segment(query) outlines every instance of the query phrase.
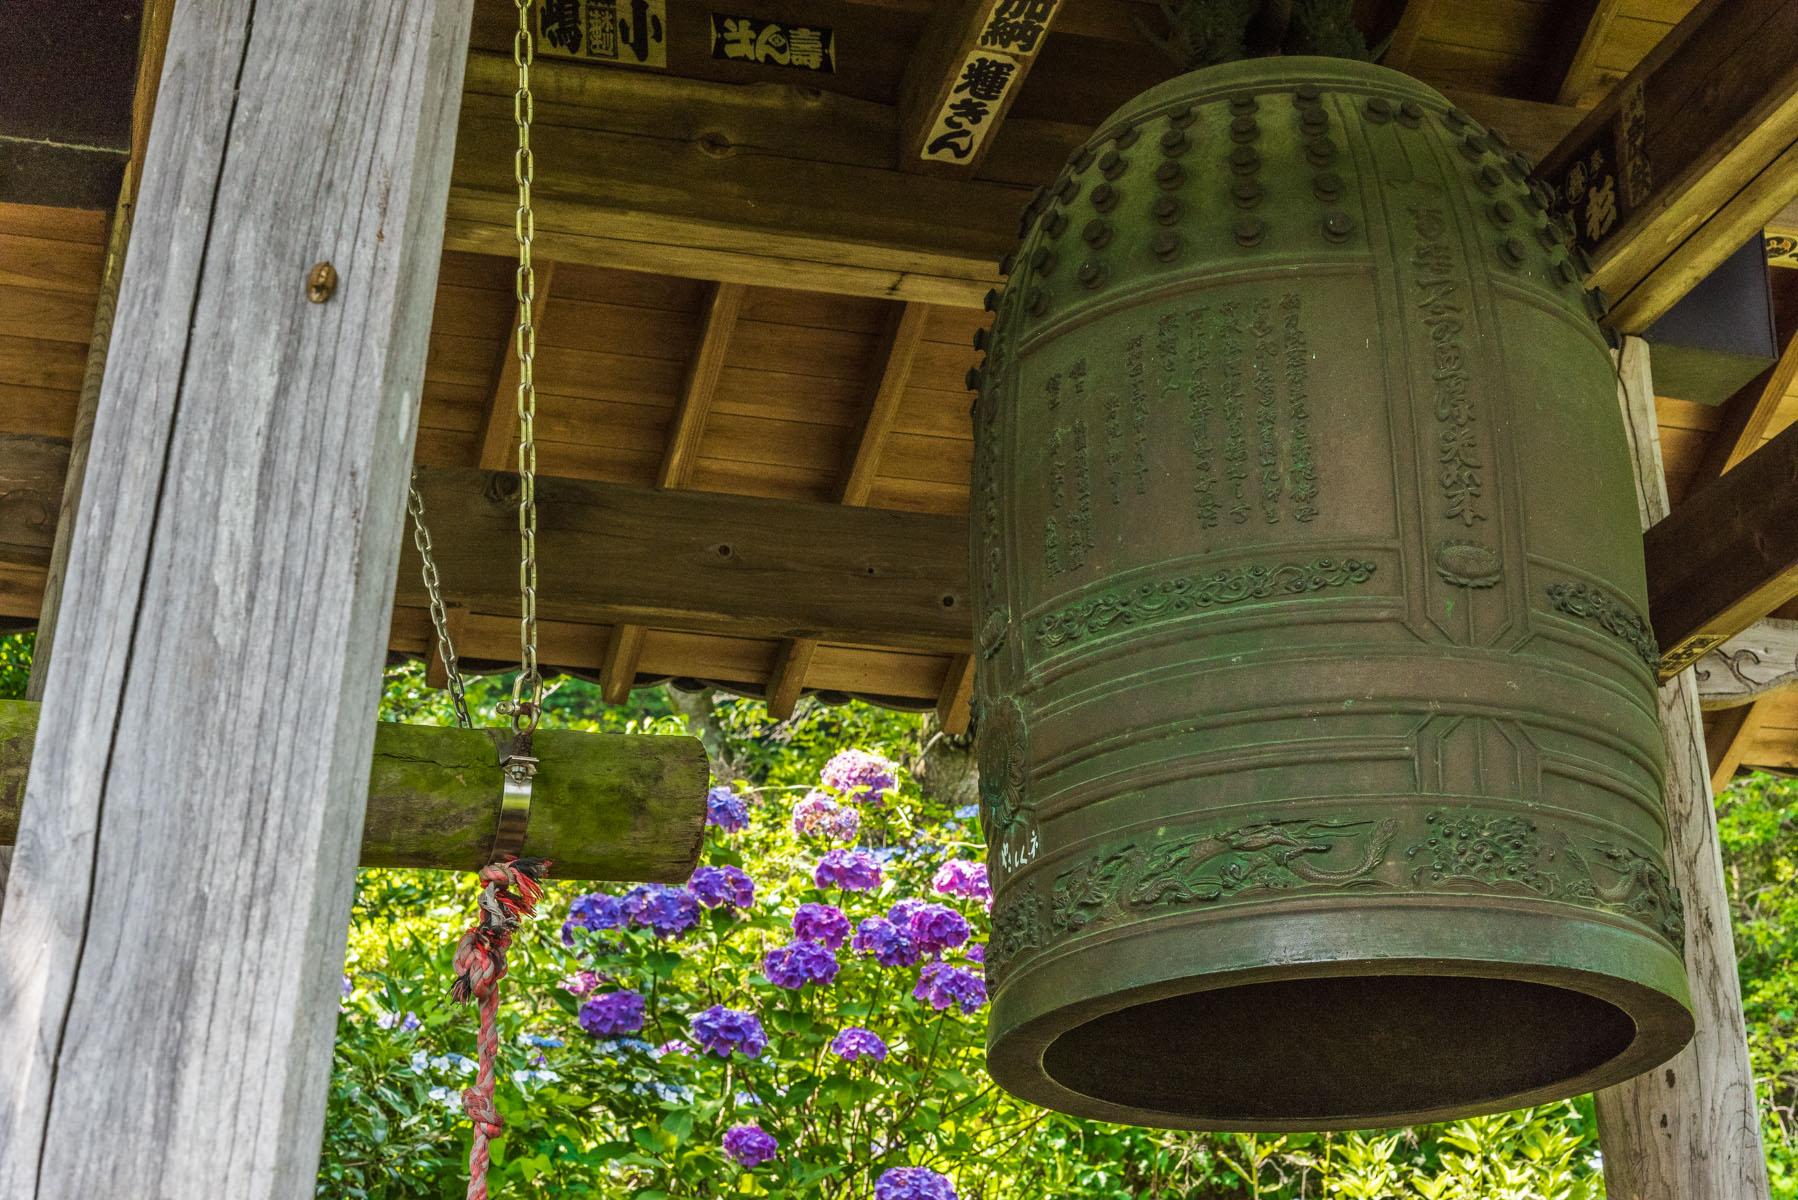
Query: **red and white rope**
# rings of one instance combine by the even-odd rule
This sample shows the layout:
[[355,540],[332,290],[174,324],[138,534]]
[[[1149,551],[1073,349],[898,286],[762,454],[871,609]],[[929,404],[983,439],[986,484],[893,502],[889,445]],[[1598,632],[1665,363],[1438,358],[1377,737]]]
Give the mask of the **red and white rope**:
[[479,1015],[478,1066],[474,1083],[463,1093],[463,1106],[473,1125],[467,1200],[488,1200],[486,1178],[490,1160],[489,1144],[504,1128],[494,1104],[499,1039],[497,1030],[498,984],[507,972],[506,959],[512,936],[524,918],[531,916],[541,893],[541,881],[550,864],[548,860],[510,857],[480,869],[483,886],[479,899],[480,920],[462,936],[453,959],[456,976],[450,995],[458,1003],[476,1000]]

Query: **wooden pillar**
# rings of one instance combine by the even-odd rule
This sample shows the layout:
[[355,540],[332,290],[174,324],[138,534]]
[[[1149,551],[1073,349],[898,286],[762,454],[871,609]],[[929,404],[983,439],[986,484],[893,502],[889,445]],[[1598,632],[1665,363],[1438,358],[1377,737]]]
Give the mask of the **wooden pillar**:
[[[0,942],[0,1198],[132,1195],[296,1199],[312,1196],[351,895],[470,18],[471,1],[209,0],[177,9],[143,173],[63,596]],[[332,262],[339,282],[323,304],[307,300],[307,275],[317,261]]]
[[[1693,1042],[1666,1065],[1596,1094],[1608,1200],[1764,1200],[1769,1194],[1719,844],[1695,680],[1687,669],[1661,687],[1661,717],[1668,748],[1667,798],[1670,866],[1685,907],[1686,954],[1696,1025]],[[1620,398],[1636,471],[1643,528],[1668,514],[1647,342],[1630,336],[1619,359]]]

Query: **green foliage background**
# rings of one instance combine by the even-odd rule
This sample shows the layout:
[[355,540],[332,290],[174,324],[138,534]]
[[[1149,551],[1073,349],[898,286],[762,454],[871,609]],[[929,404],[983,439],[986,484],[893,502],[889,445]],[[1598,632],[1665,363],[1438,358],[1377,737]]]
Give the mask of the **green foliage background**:
[[[887,1067],[839,1073],[838,1115],[861,1141],[790,1140],[781,1113],[758,1115],[782,1139],[785,1161],[744,1173],[717,1152],[717,1136],[729,1122],[759,1117],[719,1084],[687,1072],[692,1100],[646,1102],[638,1088],[678,1076],[682,1060],[621,1056],[574,1025],[572,998],[554,986],[573,961],[553,936],[574,889],[562,887],[516,957],[506,1001],[508,1071],[551,1065],[562,1077],[556,1084],[501,1086],[509,1128],[494,1179],[507,1193],[659,1200],[664,1196],[866,1197],[867,1132],[886,1120],[899,1147],[878,1160],[924,1164],[952,1175],[964,1200],[1020,1197],[1301,1200],[1585,1200],[1604,1194],[1590,1099],[1438,1127],[1365,1134],[1258,1136],[1141,1130],[1077,1121],[1017,1104],[992,1090],[979,1064],[982,1014],[951,1025],[927,1074],[900,1036]],[[458,1195],[468,1132],[453,1095],[464,1084],[444,1056],[472,1052],[472,1016],[444,1000],[449,950],[474,909],[468,880],[423,872],[363,871],[347,967],[357,980],[340,1028],[320,1195],[382,1197]],[[837,1013],[816,995],[785,1018],[753,965],[800,896],[793,859],[806,853],[785,827],[785,811],[837,749],[860,746],[916,767],[928,730],[924,718],[852,705],[828,708],[807,703],[791,722],[770,722],[759,703],[720,698],[708,745],[760,799],[755,826],[728,845],[714,832],[706,861],[741,863],[763,889],[740,951],[720,950],[715,926],[697,960],[720,987],[738,987],[760,1007],[776,1048],[762,1060],[792,1088],[825,1077],[781,1046],[818,1046],[794,1031],[800,1022],[876,1024],[866,995],[851,988],[848,951]],[[1758,775],[1732,787],[1719,806],[1775,1198],[1798,1200],[1793,1111],[1798,1095],[1793,1016],[1798,1000],[1791,781]],[[550,721],[566,727],[619,730],[683,728],[663,691],[640,691],[631,710],[606,710],[588,686],[569,682],[552,697]],[[978,834],[906,779],[899,806],[909,823],[886,834],[897,845],[924,843],[935,856],[978,853],[966,844]],[[447,723],[449,712],[413,669],[389,677],[387,718]],[[418,1013],[419,1029],[382,1028],[380,1013]],[[478,712],[507,688],[501,679],[476,684]],[[522,1035],[561,1037],[565,1045],[544,1052],[519,1040]],[[920,1088],[926,1113],[954,1110],[953,1120],[918,1121]],[[920,866],[902,893],[930,895]],[[679,967],[664,959],[669,996],[680,990]]]
[[[668,1196],[866,1197],[870,1165],[916,1162],[953,1175],[963,1200],[1051,1197],[1073,1200],[1588,1200],[1604,1194],[1590,1100],[1422,1129],[1343,1135],[1194,1135],[1083,1123],[1016,1104],[992,1089],[979,1064],[983,1015],[945,1020],[928,1068],[906,1035],[937,1017],[908,998],[873,998],[849,985],[850,955],[834,1011],[822,996],[774,995],[753,968],[806,886],[807,850],[793,840],[785,813],[836,750],[859,746],[916,767],[929,732],[924,718],[861,707],[804,705],[793,721],[769,722],[760,703],[724,699],[706,733],[709,747],[761,801],[753,828],[731,840],[713,832],[706,861],[739,863],[759,882],[757,915],[738,923],[709,912],[696,952],[659,958],[647,942],[613,966],[651,976],[660,968],[669,987],[732,989],[762,1010],[774,1048],[764,1059],[768,1081],[830,1094],[837,1124],[818,1118],[808,1134],[788,1113],[739,1105],[739,1079],[724,1087],[685,1055],[658,1060],[587,1037],[574,1022],[575,998],[557,985],[593,948],[564,948],[555,934],[577,887],[558,885],[515,952],[502,1013],[506,1052],[498,1103],[509,1127],[496,1155],[495,1194],[659,1200]],[[341,1014],[317,1194],[343,1198],[461,1197],[469,1130],[457,1098],[467,1078],[457,1056],[473,1054],[473,1011],[447,1001],[451,949],[474,913],[473,877],[438,872],[361,871],[346,966],[355,983]],[[1717,805],[1757,1091],[1775,1200],[1798,1200],[1798,781],[1758,774],[1737,779]],[[883,906],[901,893],[929,896],[927,874],[941,856],[976,856],[976,832],[905,776],[895,813],[904,815],[878,839],[925,850],[888,868],[897,888],[878,898]],[[549,697],[547,725],[618,732],[683,730],[687,725],[661,689],[639,691],[628,710],[603,707],[593,687],[566,682]],[[828,1074],[780,1046],[816,1048],[832,1028],[852,1020],[898,1032],[889,1064]],[[389,673],[382,717],[432,725],[453,721],[446,703],[413,666]],[[744,1173],[719,1154],[716,1137],[728,1122],[758,1118],[783,1141],[784,1161]],[[33,635],[0,638],[0,698],[22,697]],[[473,681],[470,696],[478,713],[509,692],[509,678]],[[681,1074],[692,1095],[669,1103],[653,1086]],[[984,941],[983,914],[964,904]]]

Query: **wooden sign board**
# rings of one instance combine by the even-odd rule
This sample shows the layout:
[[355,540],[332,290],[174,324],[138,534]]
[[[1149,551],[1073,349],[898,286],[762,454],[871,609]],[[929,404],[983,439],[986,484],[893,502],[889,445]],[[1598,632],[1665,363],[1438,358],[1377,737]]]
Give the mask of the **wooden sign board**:
[[666,67],[667,0],[538,0],[536,50],[538,54],[582,61],[661,69]]
[[966,162],[976,157],[983,142],[1005,112],[1044,39],[1061,0],[998,0],[988,9],[948,91],[938,104],[935,119],[920,151],[921,159],[950,163]]
[[1630,86],[1613,118],[1546,180],[1556,191],[1555,215],[1572,230],[1575,242],[1589,252],[1594,251],[1617,226],[1649,200],[1653,192],[1653,173],[1645,148],[1647,122],[1642,86],[1639,80]]
[[798,25],[752,17],[715,13],[711,14],[712,57],[716,59],[835,73],[833,29],[814,25]]

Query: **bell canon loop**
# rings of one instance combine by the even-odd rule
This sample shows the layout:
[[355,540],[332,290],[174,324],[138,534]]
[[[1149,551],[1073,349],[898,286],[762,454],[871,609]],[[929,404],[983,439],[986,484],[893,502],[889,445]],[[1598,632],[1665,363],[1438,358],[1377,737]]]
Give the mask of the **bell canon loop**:
[[1691,1036],[1681,909],[1665,863],[1664,762],[1638,514],[1611,361],[1580,275],[1517,154],[1434,91],[1394,71],[1345,60],[1285,57],[1203,69],[1146,92],[1103,124],[1034,202],[977,378],[973,538],[981,810],[995,887],[989,1067],[1017,1095],[1065,1112],[1142,1125],[1249,1130],[1361,1128],[1441,1120],[1583,1093],[1659,1065]]

